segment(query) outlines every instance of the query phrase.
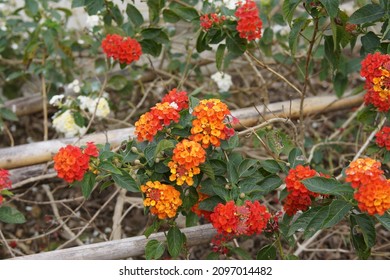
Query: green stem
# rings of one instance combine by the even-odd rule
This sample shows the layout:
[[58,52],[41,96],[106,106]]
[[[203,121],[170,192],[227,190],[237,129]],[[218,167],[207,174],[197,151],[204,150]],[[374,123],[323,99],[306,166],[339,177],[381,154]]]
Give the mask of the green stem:
[[285,256],[281,242],[280,235],[278,234],[276,239],[277,247],[278,250],[281,258],[283,261],[285,258]]

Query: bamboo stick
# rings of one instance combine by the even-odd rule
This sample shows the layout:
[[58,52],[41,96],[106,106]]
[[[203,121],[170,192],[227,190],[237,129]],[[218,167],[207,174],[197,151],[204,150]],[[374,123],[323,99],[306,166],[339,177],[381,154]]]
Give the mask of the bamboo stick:
[[[146,245],[149,240],[155,239],[159,241],[164,241],[167,239],[162,231],[151,235],[148,240],[145,236],[139,236],[128,238],[86,245],[54,251],[47,252],[13,258],[15,260],[105,260],[126,259],[144,254]],[[215,236],[216,232],[214,228],[210,224],[181,229],[188,239],[186,243],[189,247],[207,243]]]

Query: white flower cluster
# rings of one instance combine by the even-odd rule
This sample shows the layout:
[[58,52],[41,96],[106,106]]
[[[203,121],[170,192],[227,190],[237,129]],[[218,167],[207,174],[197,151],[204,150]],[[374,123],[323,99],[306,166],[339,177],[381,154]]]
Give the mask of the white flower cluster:
[[225,92],[229,90],[233,83],[230,75],[222,72],[217,72],[211,76],[211,79],[216,83],[218,87],[220,92]]
[[66,86],[69,87],[67,88],[74,91],[74,93],[80,93],[81,90],[79,81],[76,79]]
[[94,99],[90,97],[84,96],[80,96],[77,98],[80,102],[80,107],[82,110],[86,110],[92,114],[95,112],[95,107],[96,109],[96,117],[104,118],[108,116],[110,112],[110,110],[108,102],[106,98],[102,97],[101,96],[100,100],[97,98]]
[[59,95],[55,95],[50,99],[49,104],[53,106],[60,107],[61,107],[63,103],[62,103],[64,96],[65,95],[61,94]]
[[66,110],[65,112],[61,114],[57,114],[53,116],[53,126],[56,130],[57,132],[62,133],[64,134],[65,138],[73,137],[77,135],[83,134],[87,131],[85,126],[81,127],[76,124],[75,120],[71,111],[72,110]]
[[86,27],[88,30],[92,30],[95,26],[102,25],[102,20],[101,16],[97,15],[95,15],[89,16],[88,14],[86,21]]

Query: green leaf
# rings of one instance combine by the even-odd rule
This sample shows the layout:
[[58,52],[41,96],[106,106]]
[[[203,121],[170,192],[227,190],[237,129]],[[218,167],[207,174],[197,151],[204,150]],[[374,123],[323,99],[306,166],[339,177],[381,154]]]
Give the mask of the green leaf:
[[111,77],[110,77],[107,84],[107,87],[112,89],[116,91],[120,91],[125,88],[128,82],[128,81],[124,75],[115,75]]
[[267,194],[281,186],[283,182],[279,176],[275,175],[270,175],[265,178],[256,185],[258,186],[257,188],[261,193],[263,195]]
[[241,38],[237,35],[234,37],[228,36],[226,39],[226,44],[228,51],[236,55],[242,55],[246,50],[246,46],[247,42],[246,39]]
[[291,24],[291,22],[294,15],[295,10],[299,4],[300,4],[301,0],[284,0],[283,3],[282,10],[284,19],[285,19],[290,26]]
[[269,245],[267,245],[260,249],[258,253],[257,254],[256,259],[259,260],[275,260],[276,258],[276,247],[271,244]]
[[252,169],[257,165],[258,161],[253,159],[244,159],[240,164],[238,168],[238,177],[241,178],[249,176],[254,172],[252,172],[249,170]]
[[11,121],[18,121],[18,118],[15,113],[10,110],[7,108],[0,108],[0,118],[1,118]]
[[191,7],[177,6],[175,6],[170,9],[175,13],[175,14],[179,16],[184,20],[188,22],[190,22],[195,19],[199,18],[199,14],[197,10]]
[[0,206],[0,221],[11,224],[19,224],[27,222],[23,214],[17,210],[17,209],[6,206],[2,206],[1,208]]
[[80,127],[84,127],[85,125],[85,121],[83,117],[79,111],[73,111],[72,113],[75,123]]
[[225,204],[225,200],[224,202],[219,196],[213,196],[204,200],[199,203],[199,209],[207,211],[213,211],[214,209],[219,203],[224,204]]
[[220,258],[220,254],[216,252],[212,252],[208,254],[206,258],[208,260],[219,260]]
[[329,206],[322,206],[318,212],[315,215],[311,216],[311,218],[305,229],[304,236],[305,239],[309,238],[315,234],[319,229],[321,229],[325,219],[328,217],[329,213]]
[[320,0],[320,1],[323,5],[325,8],[327,12],[330,17],[334,18],[337,16],[339,9],[339,0]]
[[83,196],[87,199],[88,199],[92,191],[95,184],[96,179],[96,175],[90,172],[87,172],[84,176],[82,181],[81,182],[81,188]]
[[302,180],[302,182],[306,187],[308,189],[311,191],[322,194],[334,195],[338,195],[351,194],[355,191],[348,185],[344,185],[335,179],[331,178],[326,178],[318,176]]
[[152,24],[157,24],[159,20],[160,12],[163,8],[165,4],[165,1],[163,0],[147,0],[147,4],[149,9],[149,13],[150,21]]
[[179,17],[176,13],[169,9],[164,9],[163,12],[163,18],[165,22],[171,23],[175,23],[179,21],[180,19],[180,15]]
[[111,163],[109,162],[103,162],[99,165],[99,169],[100,168],[106,171],[116,174],[121,175],[122,173],[122,171]]
[[119,186],[131,192],[141,192],[137,183],[130,174],[126,173],[122,173],[120,174],[113,174],[111,175],[115,183]]
[[72,3],[71,8],[83,7],[85,3],[85,0],[72,0]]
[[227,170],[227,167],[225,162],[221,160],[216,159],[212,159],[209,161],[211,166],[213,170],[215,175],[218,176],[218,175],[222,175],[226,174]]
[[377,214],[375,216],[376,218],[386,229],[390,231],[390,214],[387,212],[386,212],[381,216]]
[[301,230],[305,231],[308,225],[311,221],[323,207],[314,207],[303,213],[298,217],[296,221],[292,223],[288,231],[287,236],[289,236],[293,235],[296,231]]
[[144,23],[144,19],[142,15],[138,9],[133,5],[129,3],[128,2],[126,9],[126,14],[127,14],[130,21],[136,26],[140,26]]
[[346,215],[349,212],[353,206],[349,203],[345,201],[341,200],[333,200],[329,207],[329,212],[328,216],[324,221],[322,228],[328,228],[333,226],[340,222]]
[[154,153],[154,157],[156,158],[158,154],[159,154],[163,151],[164,151],[168,149],[173,149],[175,146],[173,142],[169,140],[163,139],[158,143]]
[[303,165],[305,162],[302,152],[299,148],[293,148],[290,152],[288,156],[288,162],[290,163],[290,167],[293,168],[294,168],[299,165]]
[[374,246],[376,242],[376,232],[374,224],[372,218],[365,214],[359,214],[357,215],[351,215],[351,219],[355,219],[356,225],[360,228],[356,229],[361,233],[362,233],[364,240],[368,247],[370,247],[370,248]]
[[239,138],[237,134],[235,134],[227,140],[225,140],[221,141],[221,149],[228,151],[230,151],[237,147],[238,147],[239,143]]
[[157,232],[157,231],[160,227],[161,223],[161,220],[157,219],[155,219],[151,225],[147,228],[146,229],[144,232],[145,237],[148,238],[149,238],[152,233]]
[[372,22],[372,23],[379,20],[384,16],[385,16],[385,12],[381,6],[380,5],[372,4],[367,4],[354,12],[350,17],[348,21],[349,22],[353,24],[360,24]]
[[150,165],[153,165],[155,158],[155,150],[157,146],[155,145],[149,145],[144,149],[144,153],[145,157],[148,162],[149,163],[153,163]]
[[220,44],[217,49],[216,54],[216,66],[219,71],[222,71],[222,65],[225,52],[226,46],[225,44]]
[[86,10],[89,16],[90,15],[95,15],[100,11],[103,9],[105,2],[104,0],[85,0]]
[[261,166],[268,172],[274,174],[280,171],[281,169],[281,168],[277,161],[273,160],[265,160],[261,162]]
[[370,31],[368,33],[361,37],[361,40],[363,48],[362,51],[364,55],[375,52],[379,47],[380,49],[380,39],[374,32]]
[[351,224],[350,229],[351,227],[351,235],[350,233],[351,242],[357,253],[360,259],[368,259],[371,253],[371,247],[369,247],[365,241],[365,239],[362,232],[357,224],[355,217],[355,215],[351,215],[350,218]]
[[295,19],[291,28],[291,30],[289,34],[289,46],[292,54],[294,55],[296,52],[297,47],[299,40],[300,33],[303,28],[307,22],[308,21],[304,18],[299,18]]
[[335,76],[334,75],[333,83],[336,95],[336,96],[340,98],[344,93],[347,87],[348,83],[348,77],[342,73],[341,72],[337,72]]
[[170,255],[174,258],[176,258],[180,253],[184,244],[185,238],[184,234],[180,231],[180,229],[176,227],[171,227],[173,228],[170,228],[167,235],[167,239],[168,251]]
[[146,54],[149,54],[155,57],[159,56],[161,52],[162,48],[162,45],[157,42],[153,40],[143,39],[145,40],[140,41],[141,46],[142,48],[142,52]]
[[228,162],[228,178],[231,184],[237,184],[237,183],[239,179],[238,173],[236,167],[236,166],[232,161]]
[[38,14],[39,8],[38,3],[34,0],[25,0],[25,6],[27,14],[33,17],[34,16]]
[[151,40],[155,41],[159,43],[168,43],[169,41],[169,39],[166,33],[160,28],[147,28],[142,30],[141,34],[144,39]]
[[145,249],[145,257],[147,260],[158,259],[162,256],[165,250],[165,248],[164,243],[157,240],[151,240],[146,244]]
[[207,175],[211,180],[215,181],[215,176],[214,171],[211,165],[207,163],[204,163],[199,166],[201,171]]

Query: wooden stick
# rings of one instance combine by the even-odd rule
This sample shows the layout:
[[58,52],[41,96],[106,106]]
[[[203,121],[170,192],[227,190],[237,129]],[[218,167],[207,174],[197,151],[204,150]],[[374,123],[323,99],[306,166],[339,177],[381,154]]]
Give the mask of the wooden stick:
[[[21,167],[50,161],[55,153],[62,147],[68,144],[73,144],[79,140],[76,138],[70,138],[66,139],[61,139],[22,145],[0,149],[0,168],[9,169]],[[266,109],[267,113],[260,118],[258,112],[264,112],[264,107],[260,105],[256,107],[244,108],[232,111],[232,115],[238,118],[241,124],[247,127],[254,125],[264,119],[271,119],[276,117],[295,118],[299,117],[299,112],[300,100],[296,99],[291,101],[286,101],[269,104]],[[359,106],[363,100],[363,95],[357,95],[340,99],[334,96],[328,96],[310,97],[305,99],[304,108],[304,115],[308,116],[316,114]],[[127,128],[123,129],[112,130],[105,133],[88,134],[76,144],[81,145],[91,141],[100,144],[109,143],[114,147],[118,146],[123,141],[134,136],[134,128]],[[239,130],[243,127],[235,127]]]
[[[161,232],[151,235],[148,239],[144,236],[139,236],[117,240],[110,241],[81,246],[36,254],[13,258],[15,260],[107,260],[124,259],[137,256],[144,254],[146,243],[154,238],[159,241],[163,241],[167,240],[163,232]],[[215,229],[209,224],[203,225],[182,229],[182,232],[187,236],[187,246],[191,247],[196,245],[208,243],[215,235],[216,233]]]

